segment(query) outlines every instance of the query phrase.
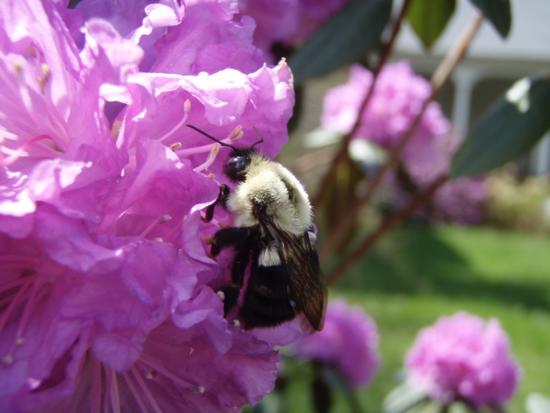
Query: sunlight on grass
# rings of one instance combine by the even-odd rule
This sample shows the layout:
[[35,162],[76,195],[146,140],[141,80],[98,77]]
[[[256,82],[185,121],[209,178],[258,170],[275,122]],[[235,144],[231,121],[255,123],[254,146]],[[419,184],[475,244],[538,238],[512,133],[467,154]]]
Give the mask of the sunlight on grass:
[[492,302],[487,303],[476,300],[451,299],[426,295],[407,296],[403,295],[388,296],[387,294],[357,292],[344,294],[350,301],[360,305],[374,317],[380,330],[383,365],[372,386],[362,396],[368,411],[377,411],[385,395],[397,382],[396,373],[402,368],[404,355],[412,343],[416,334],[419,329],[432,323],[439,316],[465,310],[486,317],[498,317],[510,337],[512,350],[523,368],[523,376],[517,396],[511,405],[510,412],[519,412],[523,410],[523,402],[527,394],[534,391],[546,393],[545,383],[550,383],[550,372],[548,368],[548,348],[550,348],[550,314],[536,310],[525,310],[518,307],[508,307]]
[[510,336],[512,349],[523,368],[523,376],[517,396],[510,405],[509,412],[523,412],[526,394],[536,391],[548,394],[547,383],[550,383],[550,371],[548,367],[548,350],[550,346],[550,246],[550,239],[528,235],[504,233],[488,229],[468,229],[442,226],[434,229],[410,227],[390,233],[365,260],[355,266],[336,288],[334,296],[344,296],[353,303],[361,305],[375,318],[380,330],[383,365],[372,386],[360,395],[367,412],[378,412],[383,398],[397,382],[404,356],[419,329],[432,323],[437,317],[461,310],[466,310],[484,317],[497,317]]

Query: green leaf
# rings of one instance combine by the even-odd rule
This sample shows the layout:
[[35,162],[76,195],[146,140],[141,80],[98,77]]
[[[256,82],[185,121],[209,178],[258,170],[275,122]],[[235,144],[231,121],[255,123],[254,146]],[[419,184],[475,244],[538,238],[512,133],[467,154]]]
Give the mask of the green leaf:
[[289,61],[294,74],[295,83],[300,83],[306,78],[325,74],[339,67],[353,62],[375,48],[379,46],[381,35],[391,15],[392,0],[353,0],[310,37],[306,43],[293,54]]
[[414,0],[411,5],[407,14],[407,19],[414,31],[421,41],[425,48],[429,49],[438,38],[445,28],[450,18],[454,12],[456,4],[456,0]]
[[450,173],[451,177],[479,175],[515,159],[528,152],[543,136],[550,127],[550,79],[549,75],[520,79],[485,113],[481,119],[470,132],[462,146],[453,159]]
[[405,382],[392,390],[386,397],[383,403],[383,413],[402,413],[410,411],[414,408],[423,408],[429,404],[429,399],[425,390],[414,386],[407,382]]
[[509,0],[470,0],[483,14],[491,23],[500,35],[501,37],[505,38],[508,36],[511,26],[511,8]]

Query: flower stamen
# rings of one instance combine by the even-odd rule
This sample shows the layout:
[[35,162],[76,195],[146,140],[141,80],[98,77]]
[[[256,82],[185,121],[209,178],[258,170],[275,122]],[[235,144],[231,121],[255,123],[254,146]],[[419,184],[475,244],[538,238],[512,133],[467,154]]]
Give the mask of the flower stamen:
[[134,399],[140,407],[140,411],[145,412],[148,410],[146,407],[144,402],[131,379],[126,373],[122,373],[122,375],[128,387],[134,398]]
[[[21,157],[46,158],[57,156],[59,151],[57,145],[53,148],[42,145],[38,146],[38,143],[44,140],[49,140],[55,143],[54,139],[47,135],[41,134],[28,140],[15,150],[4,146],[0,148],[4,154],[0,153],[0,166],[8,166],[12,164]],[[35,149],[34,153],[31,154],[28,150],[32,148]],[[35,151],[38,149],[46,150],[43,152]]]
[[20,304],[20,302],[24,300],[28,289],[32,286],[33,283],[32,280],[26,282],[16,293],[11,301],[8,306],[0,316],[0,333],[1,333],[14,309]]
[[45,87],[50,79],[51,77],[51,73],[50,69],[48,65],[44,63],[44,64],[41,65],[41,69],[42,73],[38,78],[38,82],[41,92],[44,93],[45,89]]
[[36,280],[32,283],[32,287],[24,309],[23,314],[19,323],[16,334],[15,344],[24,343],[24,339],[22,335],[27,325],[34,306],[36,303],[36,298],[38,291],[40,283]]
[[14,359],[13,360],[13,356],[11,354],[7,354],[2,358],[2,362],[6,365],[8,366],[12,364]]
[[244,135],[244,131],[243,130],[242,125],[237,125],[230,134],[229,134],[227,139],[234,141],[241,139]]
[[155,413],[162,413],[162,410],[153,396],[150,390],[138,371],[134,366],[130,370],[139,386],[145,395]]
[[173,218],[168,214],[164,214],[158,218],[154,221],[147,227],[145,229],[139,236],[144,238],[151,233],[156,226],[170,221]]
[[219,153],[221,146],[220,144],[216,143],[214,143],[211,147],[211,148],[210,152],[206,161],[193,169],[196,172],[200,172],[208,168],[213,164]]
[[8,281],[1,285],[0,286],[0,293],[6,291],[13,289],[20,286],[20,285],[25,283],[29,280],[25,278],[27,277],[19,277],[13,280],[9,281]]
[[102,367],[100,363],[96,360],[92,358],[92,367],[91,365],[92,373],[92,381],[91,404],[92,402],[91,411],[93,413],[101,413],[102,388]]
[[[39,289],[41,283],[35,279],[30,279],[20,291],[24,288],[28,289],[29,286],[31,286],[30,292],[19,297],[24,297],[20,301],[25,301],[23,312],[17,327],[14,340],[8,352],[9,357],[10,356],[15,353],[15,349],[26,343],[23,334],[26,328],[37,299],[36,299]],[[6,316],[2,321],[2,327],[10,315],[6,312]],[[11,304],[15,303],[18,299],[14,299]],[[11,312],[15,306],[10,311]]]
[[189,113],[191,109],[191,101],[188,99],[186,99],[183,106],[184,110],[183,116],[181,120],[169,131],[160,137],[158,141],[163,142],[174,135],[180,128],[184,126],[187,121]]
[[146,365],[153,370],[153,371],[162,375],[168,379],[179,385],[183,390],[198,391],[198,386],[192,384],[185,381],[167,369],[150,359],[146,356],[142,355],[140,359],[141,362]]
[[120,399],[116,374],[114,370],[110,369],[109,369],[111,376],[111,406],[114,413],[121,413]]
[[175,152],[182,148],[182,146],[181,142],[176,142],[171,145],[170,144],[170,149],[174,152]]

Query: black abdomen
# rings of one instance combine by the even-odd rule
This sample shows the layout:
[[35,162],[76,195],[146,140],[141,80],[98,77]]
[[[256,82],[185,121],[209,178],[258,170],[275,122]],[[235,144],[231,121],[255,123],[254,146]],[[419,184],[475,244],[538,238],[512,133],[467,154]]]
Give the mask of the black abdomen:
[[266,327],[275,326],[287,321],[292,320],[296,315],[289,296],[289,274],[285,265],[259,266],[256,259],[251,268],[251,274],[248,286],[245,293],[244,302],[240,314],[245,328]]

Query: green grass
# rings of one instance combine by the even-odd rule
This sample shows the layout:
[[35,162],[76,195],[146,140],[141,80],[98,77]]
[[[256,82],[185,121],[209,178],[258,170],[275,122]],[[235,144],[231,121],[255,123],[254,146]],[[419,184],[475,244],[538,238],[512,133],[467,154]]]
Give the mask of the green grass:
[[[383,365],[371,386],[359,395],[366,412],[379,412],[383,398],[397,384],[396,377],[403,364],[403,358],[419,329],[434,322],[437,317],[464,310],[486,317],[497,317],[509,335],[513,352],[522,366],[523,375],[518,393],[508,407],[508,413],[524,412],[525,396],[532,391],[550,394],[550,239],[523,234],[505,233],[489,229],[448,227],[423,228],[410,226],[388,234],[364,260],[354,265],[332,292],[332,296],[344,296],[351,302],[362,306],[376,321],[380,330]],[[343,408],[332,411],[347,411]],[[297,412],[305,411],[298,407]]]

